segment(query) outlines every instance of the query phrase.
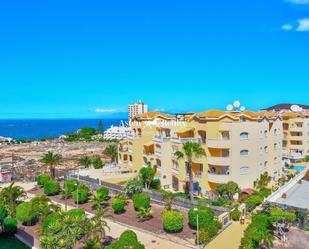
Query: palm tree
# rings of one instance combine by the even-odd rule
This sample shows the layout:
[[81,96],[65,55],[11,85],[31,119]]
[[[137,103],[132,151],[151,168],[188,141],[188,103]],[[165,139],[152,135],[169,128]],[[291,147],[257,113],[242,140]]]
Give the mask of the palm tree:
[[185,158],[187,165],[187,171],[189,175],[189,191],[190,199],[193,200],[193,178],[192,165],[192,161],[193,157],[199,157],[206,156],[205,150],[202,148],[200,144],[193,142],[189,142],[191,141],[184,143],[183,146],[182,151],[177,151],[176,150],[175,155],[178,159],[181,158]]
[[24,191],[22,187],[18,186],[14,186],[14,182],[7,187],[3,188],[1,192],[0,193],[0,201],[4,203],[4,204],[7,208],[10,216],[13,217],[15,216],[16,208],[18,201],[18,199],[26,196],[26,192]]
[[267,187],[271,180],[271,176],[268,175],[268,172],[264,172],[264,173],[260,175],[260,178],[254,181],[254,188],[257,188],[255,189],[260,190]]
[[89,167],[92,163],[92,161],[90,157],[88,156],[84,156],[80,158],[79,163],[80,165],[86,167],[84,168],[89,168]]
[[59,154],[54,154],[53,152],[49,151],[47,153],[43,155],[43,156],[40,160],[40,162],[44,164],[45,166],[49,167],[50,171],[50,175],[52,179],[55,179],[55,166],[61,164],[62,160],[62,156]]
[[104,153],[112,158],[112,162],[116,162],[118,154],[118,149],[116,145],[109,145],[109,146],[105,148]]
[[162,195],[162,199],[165,203],[165,207],[167,210],[171,210],[172,208],[172,206],[176,196],[175,195],[174,193],[170,192],[166,192]]

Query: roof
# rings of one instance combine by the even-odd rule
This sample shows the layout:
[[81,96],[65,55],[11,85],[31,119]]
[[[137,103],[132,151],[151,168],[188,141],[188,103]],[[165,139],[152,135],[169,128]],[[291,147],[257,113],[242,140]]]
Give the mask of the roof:
[[136,115],[135,118],[149,119],[153,119],[159,117],[161,117],[169,119],[173,118],[174,116],[167,114],[155,111],[150,111],[152,112],[149,112],[141,114]]
[[223,112],[225,111],[217,110],[210,110],[206,111],[199,113],[196,114],[197,117],[205,117],[214,118],[219,117],[227,113]]

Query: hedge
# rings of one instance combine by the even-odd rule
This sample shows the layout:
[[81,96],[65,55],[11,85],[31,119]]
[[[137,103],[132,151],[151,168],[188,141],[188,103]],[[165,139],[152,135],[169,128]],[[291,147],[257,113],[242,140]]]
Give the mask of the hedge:
[[132,198],[134,206],[135,209],[138,210],[142,208],[149,208],[150,206],[150,201],[151,199],[149,195],[141,193],[142,194],[137,194],[133,195],[133,198]]
[[58,220],[60,215],[59,212],[55,212],[50,214],[43,220],[42,227],[43,233],[47,233],[48,231],[48,229],[49,225],[57,221]]
[[34,210],[31,202],[26,202],[19,204],[16,209],[16,216],[17,220],[18,220],[23,223],[27,225],[31,225],[31,224],[36,218],[36,214]]
[[243,202],[247,205],[246,206],[247,210],[250,212],[254,210],[256,206],[260,205],[263,201],[264,198],[261,196],[257,195],[253,195],[251,196]]
[[78,194],[78,203],[86,203],[88,201],[89,195],[89,191],[87,189],[83,188],[80,188],[72,193],[72,197],[75,203],[77,203],[77,192]]
[[107,200],[107,199],[109,195],[109,190],[107,188],[103,187],[100,188],[96,190],[96,195],[99,200]]
[[[203,206],[197,206],[188,210],[188,217],[190,226],[194,227],[195,229],[197,226],[197,217],[198,215],[199,226],[200,228],[206,226],[212,222],[213,222],[214,218],[214,213],[213,209]],[[194,210],[195,208],[199,210],[196,211]]]
[[55,195],[59,193],[60,189],[60,185],[58,181],[54,180],[48,180],[50,181],[46,181],[44,185],[44,193],[48,196]]
[[4,220],[3,224],[3,228],[6,235],[11,235],[15,233],[16,233],[17,229],[17,220],[13,218],[8,218]]
[[112,200],[112,207],[114,211],[114,213],[119,214],[124,212],[125,210],[125,206],[126,204],[124,200],[118,199],[116,199],[116,198]]
[[183,227],[183,222],[184,222],[182,213],[178,212],[179,211],[168,210],[164,210],[163,213],[162,222],[163,220],[163,227],[165,231],[170,232],[178,232],[182,231]]
[[50,175],[46,174],[42,174],[38,176],[37,176],[36,180],[38,185],[40,186],[44,186],[44,185],[47,181],[51,180],[51,179]]
[[161,183],[160,179],[155,179],[151,182],[150,187],[152,189],[159,190],[161,187]]
[[198,240],[197,244],[203,244],[210,241],[218,232],[218,231],[222,226],[223,225],[219,222],[214,220],[206,226],[201,228],[199,232],[199,242]]
[[233,221],[239,221],[239,220],[241,216],[241,211],[237,210],[239,209],[234,209],[230,214]]
[[112,244],[106,247],[106,249],[145,249],[144,245],[143,245],[138,241],[137,236],[134,231],[129,230],[125,230],[120,236],[119,240]]
[[85,211],[83,209],[79,208],[75,208],[70,210],[69,211],[68,209],[67,214],[77,217],[85,217],[86,215]]

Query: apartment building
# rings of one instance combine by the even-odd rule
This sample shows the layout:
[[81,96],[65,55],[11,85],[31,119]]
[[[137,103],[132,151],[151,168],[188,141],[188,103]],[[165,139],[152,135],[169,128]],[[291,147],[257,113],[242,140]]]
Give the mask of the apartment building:
[[131,121],[135,116],[140,114],[147,113],[148,111],[148,106],[145,104],[140,100],[140,101],[133,103],[128,105],[128,120]]
[[135,172],[150,163],[158,166],[156,177],[161,179],[162,188],[177,191],[184,191],[188,183],[187,161],[183,158],[177,159],[175,152],[182,149],[183,144],[188,141],[199,143],[205,150],[207,156],[199,158],[193,158],[194,193],[207,193],[207,191],[215,189],[218,184],[234,181],[238,183],[241,188],[253,187],[253,181],[259,178],[260,174],[267,171],[274,181],[281,176],[283,164],[282,159],[282,141],[283,137],[281,116],[265,111],[257,112],[245,111],[239,112],[212,110],[188,115],[180,120],[173,116],[156,112],[151,112],[136,116],[132,127],[134,135],[121,143],[119,147],[119,158],[120,166]]
[[282,115],[283,121],[283,136],[284,134],[283,141],[283,154],[284,158],[292,162],[302,161],[306,155],[309,155],[309,112],[287,112]]

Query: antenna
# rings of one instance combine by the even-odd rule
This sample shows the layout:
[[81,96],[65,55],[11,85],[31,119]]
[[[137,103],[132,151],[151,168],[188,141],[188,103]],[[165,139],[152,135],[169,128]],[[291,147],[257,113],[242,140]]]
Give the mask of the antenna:
[[235,108],[239,108],[240,106],[240,101],[236,100],[237,101],[234,101],[233,105]]
[[233,105],[229,104],[226,106],[226,110],[228,111],[232,111],[233,109]]
[[240,111],[244,111],[246,109],[245,106],[241,106],[240,109]]
[[229,104],[226,106],[226,110],[229,111],[244,111],[246,109],[245,106],[241,106],[240,101],[237,100],[232,103],[234,104]]

